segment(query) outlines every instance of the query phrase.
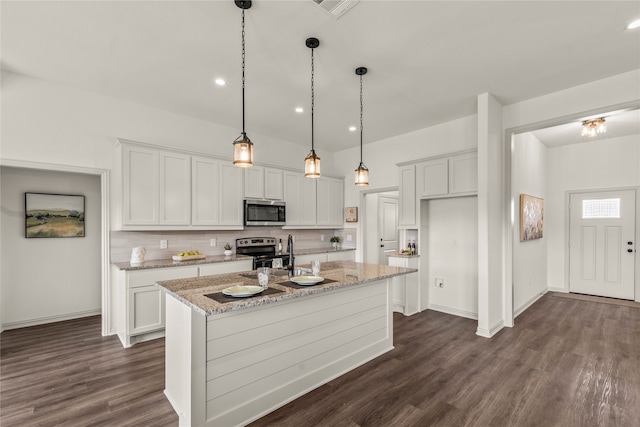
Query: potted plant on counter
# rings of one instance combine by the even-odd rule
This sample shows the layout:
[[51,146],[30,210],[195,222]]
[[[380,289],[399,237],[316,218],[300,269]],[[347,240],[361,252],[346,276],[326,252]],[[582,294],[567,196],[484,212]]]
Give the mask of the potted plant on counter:
[[330,241],[332,244],[333,249],[337,249],[339,248],[340,238],[339,236],[332,236],[330,239]]
[[232,250],[232,246],[228,243],[227,242],[224,246],[224,255],[226,256],[230,256],[233,254]]

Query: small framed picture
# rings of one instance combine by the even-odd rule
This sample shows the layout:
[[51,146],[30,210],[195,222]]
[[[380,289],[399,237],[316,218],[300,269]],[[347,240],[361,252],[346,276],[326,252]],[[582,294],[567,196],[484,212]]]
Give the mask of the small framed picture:
[[345,221],[348,222],[358,222],[358,208],[356,207],[348,207],[346,208],[345,209]]
[[85,197],[81,195],[71,195],[36,193],[25,193],[25,238],[53,238],[76,237],[85,237]]

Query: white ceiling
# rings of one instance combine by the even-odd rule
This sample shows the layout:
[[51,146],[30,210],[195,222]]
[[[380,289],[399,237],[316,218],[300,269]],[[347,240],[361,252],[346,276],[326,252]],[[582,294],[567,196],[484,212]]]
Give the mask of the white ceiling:
[[[640,30],[625,30],[626,24],[640,17],[640,1],[362,1],[338,20],[311,0],[278,1],[256,0],[246,14],[246,131],[255,144],[261,143],[254,133],[307,145],[311,142],[310,95],[311,52],[305,45],[306,37],[319,37],[320,45],[315,51],[315,145],[319,155],[325,150],[334,152],[359,144],[359,132],[349,132],[347,127],[359,124],[359,79],[353,71],[360,65],[370,68],[364,79],[364,143],[378,140],[476,113],[476,95],[489,91],[505,105],[640,68]],[[241,131],[241,60],[240,11],[231,0],[205,1],[1,1],[1,63],[2,69],[234,127]],[[223,88],[212,83],[219,76],[230,82]],[[293,112],[296,105],[306,108],[303,114]],[[612,119],[608,132],[614,132]]]

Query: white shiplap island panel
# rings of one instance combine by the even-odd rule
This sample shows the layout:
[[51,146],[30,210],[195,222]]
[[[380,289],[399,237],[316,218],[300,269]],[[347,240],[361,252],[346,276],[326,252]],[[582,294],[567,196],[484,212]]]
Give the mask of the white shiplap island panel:
[[[206,314],[167,291],[166,374],[166,394],[179,416],[181,426],[243,426],[294,399],[392,349],[391,276],[406,274],[415,270],[390,267],[379,272],[383,278],[377,281],[370,275],[343,287],[335,285],[325,292],[303,293],[299,296],[237,310]],[[344,265],[353,273],[354,265],[361,271],[369,265],[348,262]],[[341,268],[337,268],[332,277],[339,277]],[[168,287],[179,281],[161,282]],[[323,272],[324,276],[331,276],[331,272]],[[272,287],[282,287],[277,282]]]

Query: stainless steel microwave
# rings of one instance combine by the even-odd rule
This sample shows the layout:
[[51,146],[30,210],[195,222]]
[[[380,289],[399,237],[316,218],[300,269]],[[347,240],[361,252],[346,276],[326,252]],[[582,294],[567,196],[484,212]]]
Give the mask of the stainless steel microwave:
[[244,202],[244,226],[284,226],[286,223],[286,208],[284,202],[276,201],[252,200],[246,199]]

